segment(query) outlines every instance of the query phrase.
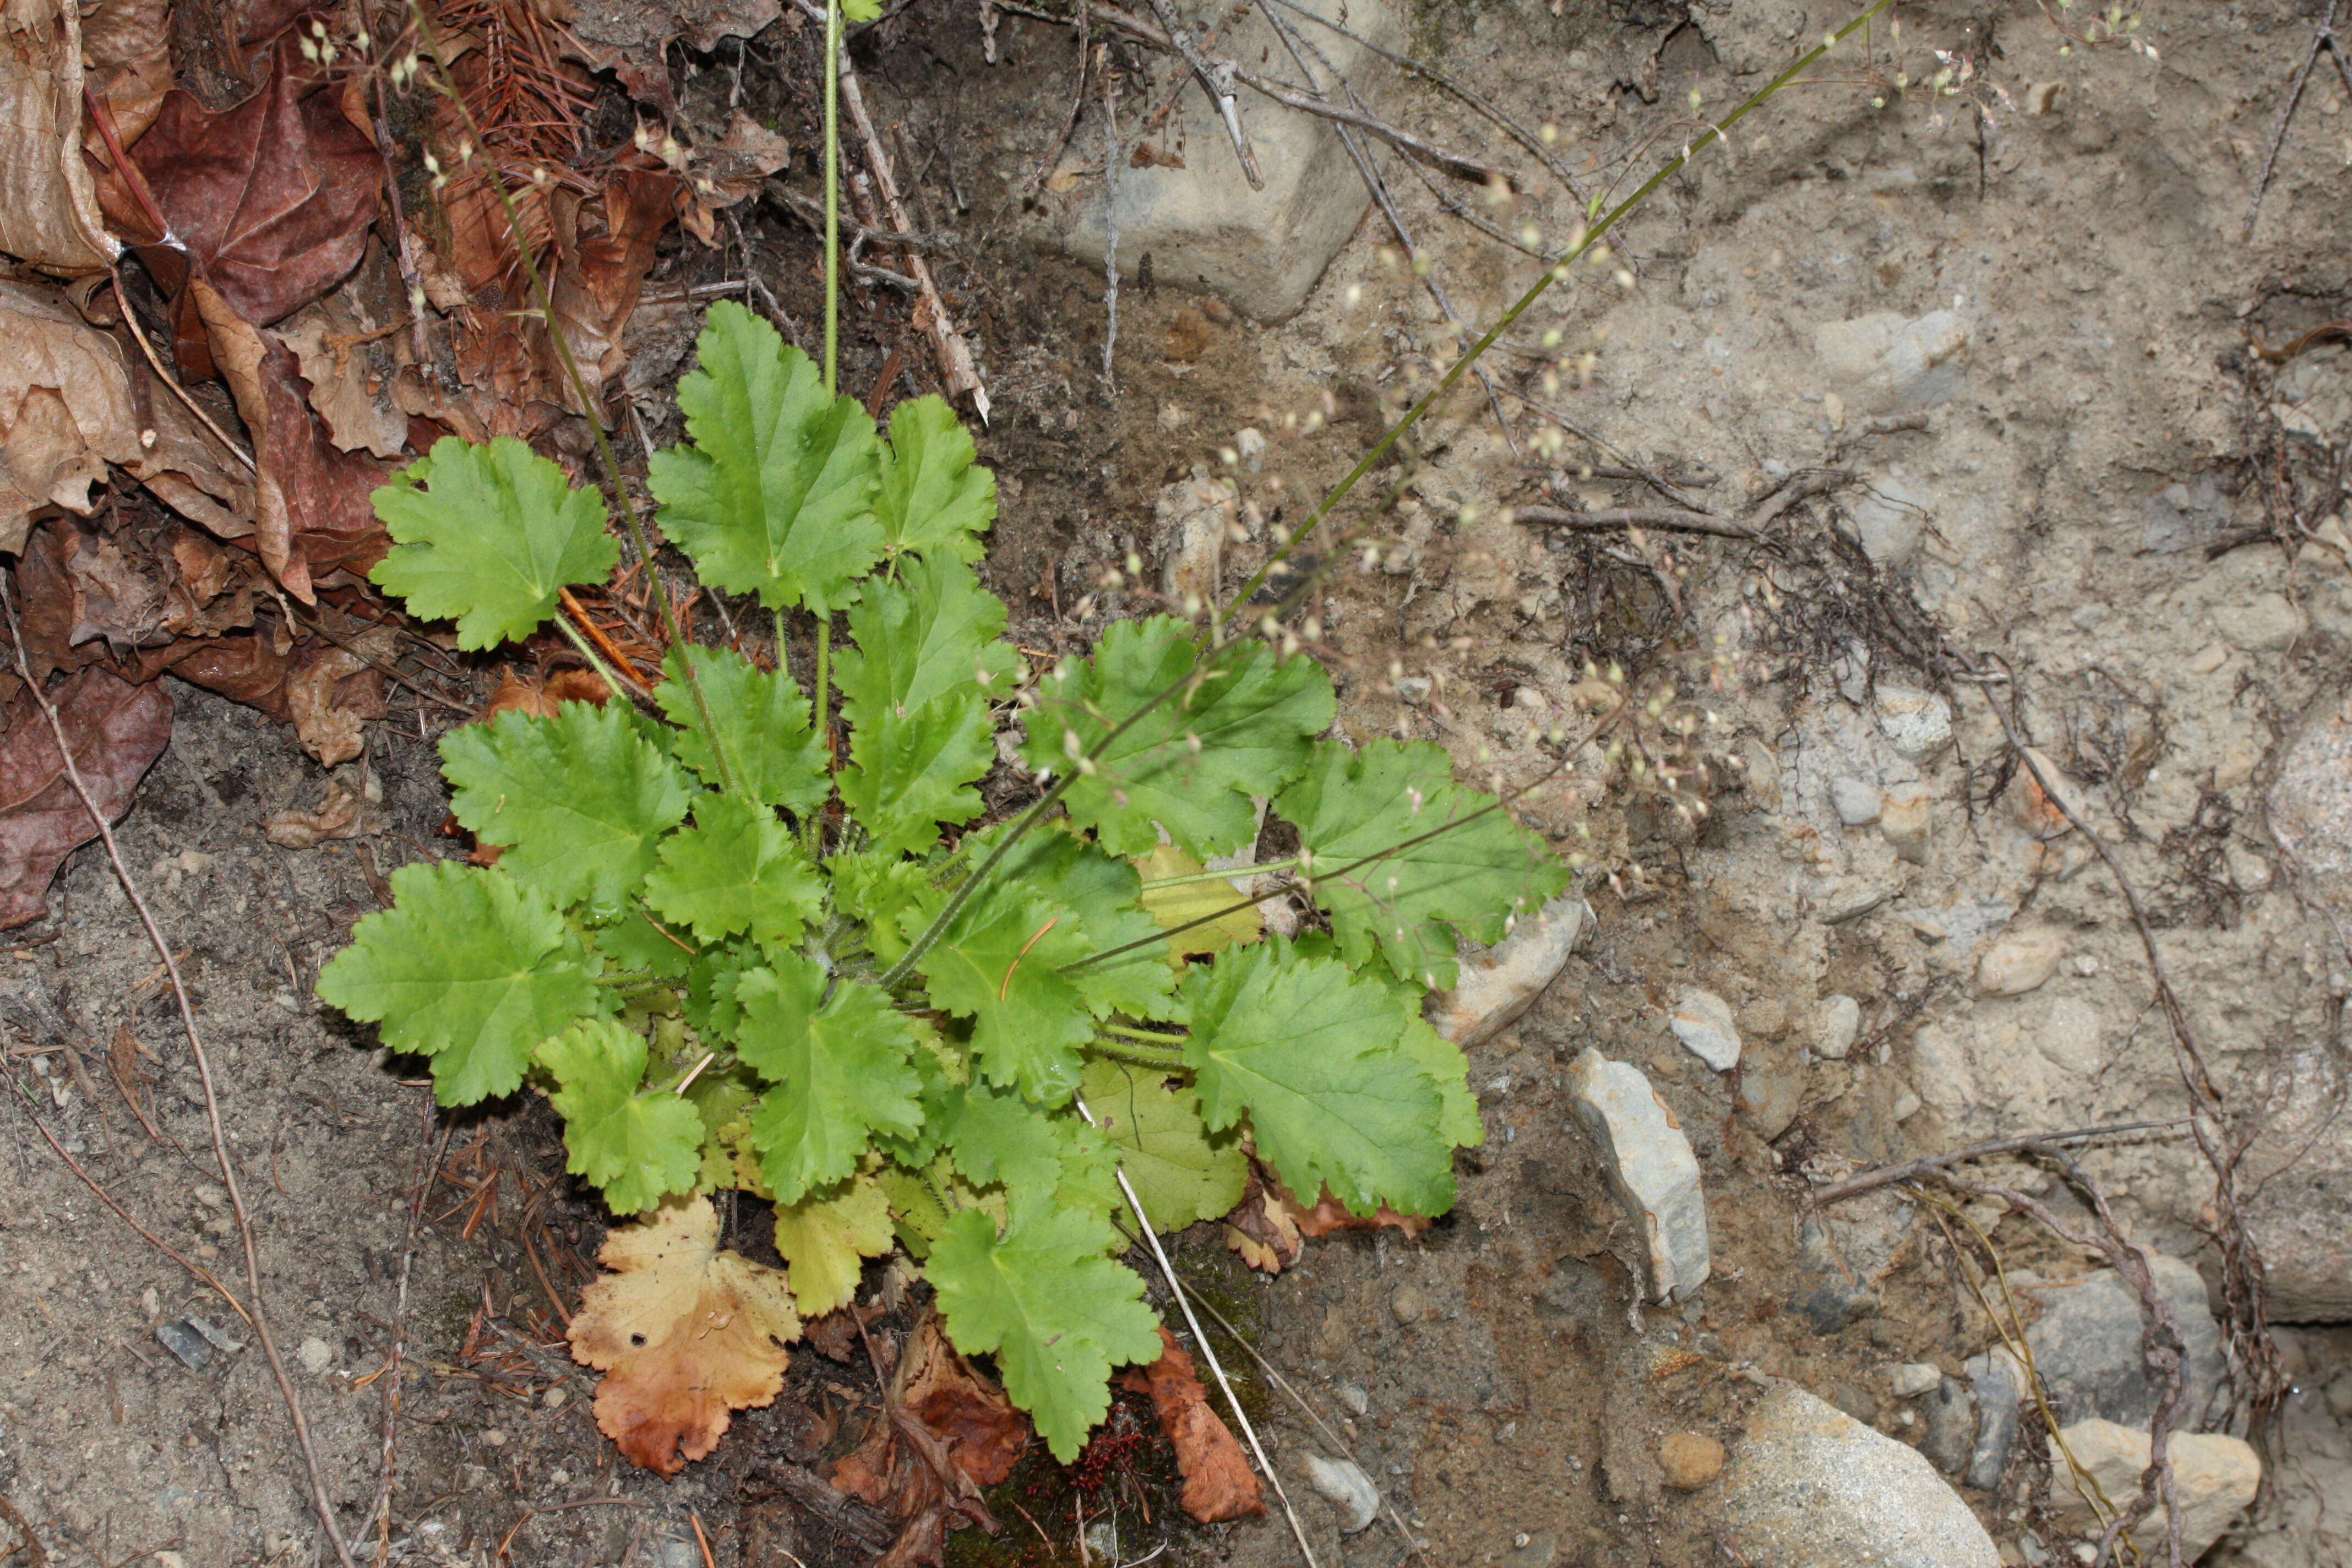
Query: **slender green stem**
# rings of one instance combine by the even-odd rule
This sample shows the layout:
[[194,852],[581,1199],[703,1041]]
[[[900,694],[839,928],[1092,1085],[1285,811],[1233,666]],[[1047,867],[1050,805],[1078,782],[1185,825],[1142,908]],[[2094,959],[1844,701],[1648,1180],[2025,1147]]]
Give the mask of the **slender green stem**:
[[623,680],[560,610],[555,621],[567,637],[610,689],[615,692],[642,690],[637,682]]
[[1573,265],[1583,258],[1622,218],[1643,204],[1659,185],[1683,169],[1696,153],[1723,138],[1726,132],[1831,51],[1834,45],[1864,27],[1895,0],[1879,0],[1807,51],[1721,120],[1705,130],[1633,193],[1599,218],[1485,333],[1455,360],[1434,387],[1413,404],[1318,503],[1285,542],[1235,594],[1222,614],[1232,616],[1249,602],[1276,567],[1286,561],[1349,492],[1426,414],[1554,283],[1566,280]]
[[1296,857],[1280,860],[1233,868],[1226,870],[1205,870],[1199,873],[1163,879],[1148,879],[1141,882],[1141,890],[1146,893],[1160,889],[1213,881],[1223,881],[1291,868],[1298,864]]
[[[550,282],[540,268],[511,194],[496,164],[486,158],[485,180],[499,202],[541,318],[570,385],[584,414],[614,497],[648,576],[655,573],[654,556],[643,521],[622,478],[622,471],[601,417],[552,306]],[[485,134],[456,83],[448,58],[419,0],[411,0],[410,14],[436,64],[436,89],[459,115],[467,131],[466,159],[482,155]],[[690,658],[680,657],[686,683],[708,736],[722,789],[733,789],[733,776],[719,729]],[[687,641],[663,585],[656,580],[648,584],[667,637],[674,647]]]
[[1187,1065],[1179,1055],[1147,1052],[1127,1047],[1112,1046],[1098,1040],[1089,1044],[1087,1049],[1093,1055],[1159,1071],[1189,1070]]
[[1168,1031],[1152,1030],[1123,1026],[1105,1025],[1101,1026],[1105,1032],[1136,1041],[1173,1043],[1180,1045],[1186,1043],[1190,1038],[1188,1035]]
[[839,300],[839,140],[838,119],[841,21],[840,0],[827,0],[824,66],[825,84],[824,123],[824,387],[828,397],[836,395]]

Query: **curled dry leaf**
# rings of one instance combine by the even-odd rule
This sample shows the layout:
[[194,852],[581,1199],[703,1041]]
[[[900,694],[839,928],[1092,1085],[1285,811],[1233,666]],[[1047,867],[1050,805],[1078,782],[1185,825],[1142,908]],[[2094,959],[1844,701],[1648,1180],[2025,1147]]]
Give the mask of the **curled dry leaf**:
[[571,700],[587,701],[601,706],[610,698],[610,689],[593,671],[573,668],[556,671],[542,683],[519,677],[510,666],[501,669],[500,682],[478,720],[485,722],[506,711],[519,710],[532,718],[553,718],[562,702]]
[[[130,147],[152,126],[173,84],[171,0],[100,0],[81,16],[81,49],[89,90],[104,105],[121,144]],[[110,158],[94,125],[83,130],[84,147],[103,162]]]
[[785,167],[790,158],[789,142],[739,110],[734,112],[723,139],[706,148],[697,148],[692,155],[690,188],[681,203],[680,220],[706,247],[717,245],[716,212],[757,195],[764,178]]
[[860,1447],[836,1463],[830,1479],[837,1489],[889,1511],[900,1531],[882,1564],[940,1563],[946,1530],[960,1520],[995,1529],[978,1490],[1009,1477],[1031,1436],[1030,1423],[996,1385],[982,1376],[945,1339],[938,1313],[926,1310],[903,1350],[885,1393],[886,1414],[875,1421]]
[[307,661],[297,666],[285,683],[285,699],[299,745],[323,765],[335,766],[360,755],[365,745],[364,720],[383,716],[382,662],[388,662],[397,647],[396,633],[385,626],[362,632],[350,647],[333,647],[314,650]]
[[310,403],[323,421],[333,445],[346,451],[365,451],[383,459],[399,457],[407,447],[407,416],[390,400],[388,377],[377,361],[390,362],[385,338],[347,287],[298,311],[277,333],[297,359],[300,374],[310,384]]
[[1267,1274],[1277,1274],[1297,1260],[1304,1248],[1295,1213],[1274,1195],[1253,1160],[1243,1200],[1224,1217],[1223,1229],[1225,1243],[1251,1268]]
[[1312,1209],[1303,1205],[1294,1194],[1277,1183],[1272,1184],[1272,1196],[1287,1215],[1300,1235],[1316,1239],[1338,1231],[1395,1228],[1410,1238],[1428,1229],[1434,1222],[1427,1215],[1405,1215],[1383,1205],[1369,1217],[1351,1213],[1324,1188]]
[[770,1404],[781,1389],[789,1343],[800,1338],[801,1325],[784,1274],[718,1247],[718,1214],[706,1197],[667,1204],[646,1221],[613,1229],[598,1256],[608,1273],[588,1286],[568,1334],[575,1361],[604,1373],[594,1401],[598,1426],[633,1463],[668,1476],[709,1453],[730,1422],[732,1410]]
[[319,803],[308,811],[289,809],[264,819],[265,837],[275,846],[306,850],[329,840],[356,838],[366,831],[364,804],[361,797],[336,783],[331,783]]
[[56,291],[0,280],[0,553],[21,552],[32,515],[53,505],[87,517],[96,509],[90,489],[103,480],[110,464],[123,468],[165,503],[221,537],[250,533],[256,498],[248,473],[173,398],[153,384],[143,361],[134,368],[115,339],[85,321]]
[[79,6],[71,0],[0,0],[0,249],[49,271],[73,277],[104,269],[119,248],[104,230],[94,181],[82,154],[83,38]]
[[[0,739],[0,930],[23,925],[46,914],[45,893],[59,864],[69,852],[98,836],[98,827],[68,779],[54,735],[31,690],[21,688],[6,708],[6,731]],[[70,676],[48,695],[58,712],[77,769],[108,822],[118,820],[130,808],[138,782],[169,743],[173,711],[171,698],[159,684],[133,685],[94,667]]]
[[1202,1522],[1220,1522],[1265,1514],[1259,1482],[1235,1437],[1212,1408],[1190,1357],[1164,1326],[1160,1330],[1164,1348],[1161,1358],[1147,1369],[1129,1369],[1121,1374],[1122,1386],[1149,1394],[1160,1425],[1175,1448],[1184,1482],[1181,1500],[1188,1514]]

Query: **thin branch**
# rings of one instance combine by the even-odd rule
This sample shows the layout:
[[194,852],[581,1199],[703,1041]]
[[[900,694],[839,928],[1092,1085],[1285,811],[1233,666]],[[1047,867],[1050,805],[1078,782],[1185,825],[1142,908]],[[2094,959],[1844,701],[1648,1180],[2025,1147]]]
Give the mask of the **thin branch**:
[[2098,1126],[2044,1134],[2021,1136],[1979,1143],[1938,1154],[1857,1173],[1811,1190],[1806,1198],[1817,1208],[1888,1185],[1909,1182],[1963,1162],[2104,1137],[2179,1126],[2191,1120],[2186,1116]]
[[1182,57],[1216,108],[1248,184],[1254,190],[1263,190],[1265,182],[1241,121],[1234,85],[1238,70],[1231,60],[1211,61],[1204,57],[1168,0],[1149,0],[1165,32],[1163,44]]
[[247,1320],[262,1347],[282,1396],[308,1475],[315,1510],[327,1540],[342,1568],[356,1568],[338,1528],[300,1401],[268,1325],[257,1246],[224,1126],[210,1061],[176,958],[130,871],[110,825],[82,776],[59,713],[32,673],[11,594],[4,578],[0,578],[0,612],[5,612],[20,678],[44,716],[59,752],[63,773],[96,828],[115,873],[164,968],[199,1074],[213,1144],[242,1245],[248,1285]]
[[1846,468],[1816,469],[1790,477],[1742,521],[1683,508],[1624,508],[1580,512],[1542,506],[1511,508],[1512,521],[1532,526],[1561,527],[1582,531],[1601,531],[1631,527],[1703,534],[1752,542],[1763,540],[1767,527],[1791,506],[1853,481],[1856,476]]
[[[386,1362],[380,1374],[385,1379],[383,1401],[380,1475],[373,1513],[382,1521],[376,1555],[377,1568],[386,1568],[391,1542],[393,1489],[395,1473],[395,1449],[404,1344],[404,1316],[417,1234],[433,1182],[441,1166],[454,1127],[454,1122],[443,1125],[437,1138],[426,1138],[421,1169],[414,1185],[390,1331]],[[434,1102],[428,1096],[425,1119],[428,1133],[435,1120]]]
[[2285,138],[2310,77],[2322,52],[2334,52],[2333,26],[2340,0],[2329,0],[2327,10],[2315,29],[2309,48],[2292,82],[2272,137],[2250,203],[2243,225],[2244,235],[2251,237]]

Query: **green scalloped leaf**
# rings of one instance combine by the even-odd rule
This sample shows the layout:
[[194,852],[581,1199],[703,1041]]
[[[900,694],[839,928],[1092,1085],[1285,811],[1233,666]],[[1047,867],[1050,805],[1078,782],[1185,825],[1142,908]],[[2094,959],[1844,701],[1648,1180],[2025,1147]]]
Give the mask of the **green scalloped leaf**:
[[527,637],[557,611],[561,591],[569,585],[604,582],[618,560],[617,545],[605,531],[604,503],[593,489],[574,489],[562,469],[511,436],[476,447],[451,436],[373,492],[371,503],[394,544],[367,575],[422,619],[455,619],[460,648],[480,649]]
[[1376,950],[1400,976],[1432,989],[1450,989],[1456,982],[1456,931],[1486,943],[1500,941],[1514,912],[1532,912],[1566,886],[1571,876],[1538,837],[1494,805],[1496,797],[1454,784],[1448,754],[1433,743],[1374,741],[1355,752],[1329,742],[1315,745],[1303,776],[1276,799],[1275,809],[1300,831],[1302,878],[1310,880],[1314,899],[1329,915],[1341,952],[1353,965],[1368,963]]
[[756,594],[770,609],[803,605],[821,614],[842,608],[855,595],[851,585],[880,559],[884,533],[873,512],[878,477],[877,441],[871,418],[853,396],[826,396],[815,366],[764,321],[733,301],[712,305],[696,347],[701,368],[681,379],[677,392],[691,444],[652,455],[648,476],[663,531],[692,557],[705,584],[732,593]]
[[353,928],[352,943],[322,969],[316,985],[320,997],[356,1019],[377,1023],[389,1049],[430,1058],[438,1103],[465,1106],[519,1089],[535,1047],[577,1018],[601,1011],[606,1000],[589,978],[580,942],[545,896],[500,871],[439,862],[401,867],[391,877],[394,908],[367,915]]
[[[1056,969],[1092,952],[1076,922],[1065,911],[1007,881],[969,902],[917,966],[927,978],[932,1005],[975,1021],[971,1044],[980,1070],[990,1082],[1013,1088],[1042,1106],[1066,1102],[1079,1079],[1079,1050],[1094,1034],[1083,994]],[[946,898],[936,893],[902,918],[902,930],[919,931]]]
[[878,987],[857,980],[834,980],[812,960],[788,953],[776,955],[772,967],[745,971],[733,987],[742,1017],[737,1033],[737,1054],[772,1084],[752,1119],[753,1141],[762,1154],[762,1173],[779,1201],[789,1204],[854,1173],[875,1131],[908,1136],[919,1126],[919,1080],[908,1058],[915,1043],[914,1031]]
[[1196,1093],[1169,1071],[1099,1058],[1087,1064],[1079,1094],[1103,1128],[1155,1229],[1167,1234],[1227,1214],[1243,1199],[1248,1163],[1233,1131],[1212,1136],[1204,1127]]
[[690,663],[733,775],[732,792],[803,816],[823,804],[829,788],[823,742],[814,730],[809,703],[793,679],[784,671],[761,671],[734,651],[677,644],[663,660],[667,679],[653,692],[664,713],[678,727],[673,744],[677,757],[715,788],[722,784],[701,710],[686,680],[687,660]]
[[824,1197],[811,1195],[798,1203],[776,1206],[774,1238],[777,1251],[788,1265],[791,1287],[803,1319],[813,1319],[847,1304],[855,1297],[865,1258],[881,1256],[892,1248],[893,1234],[887,1193],[873,1177],[859,1177]]
[[654,863],[656,841],[685,816],[690,799],[686,777],[621,703],[565,702],[551,719],[513,710],[450,731],[441,742],[445,775],[455,787],[451,810],[481,843],[504,847],[499,867],[565,905],[584,904],[598,916],[619,913]]
[[746,931],[764,944],[790,940],[821,913],[825,883],[795,837],[769,806],[732,795],[705,794],[694,804],[695,823],[660,841],[659,863],[646,879],[646,902],[669,924],[690,927],[697,941],[707,944]]
[[[1144,854],[1159,842],[1159,825],[1186,851],[1202,857],[1231,853],[1251,839],[1256,824],[1251,795],[1271,795],[1297,775],[1307,762],[1308,741],[1329,726],[1336,708],[1331,683],[1321,668],[1301,655],[1280,660],[1262,642],[1236,641],[1204,655],[1186,622],[1163,616],[1109,626],[1091,658],[1055,671],[1039,683],[1039,704],[1024,714],[1024,759],[1031,767],[1066,773],[1130,718],[1134,722],[1108,745],[1064,797],[1072,822],[1097,830],[1104,847],[1122,857]],[[1199,680],[1150,708],[1151,700],[1198,674]]]
[[881,479],[875,510],[889,552],[936,552],[969,563],[979,561],[986,550],[978,536],[992,525],[997,512],[997,487],[992,472],[977,465],[975,442],[950,405],[935,395],[900,402],[892,412],[887,442],[881,455]]
[[665,1090],[640,1092],[649,1054],[643,1036],[606,1018],[576,1023],[536,1048],[536,1058],[558,1081],[550,1101],[564,1120],[569,1171],[599,1187],[614,1214],[625,1215],[656,1207],[667,1194],[693,1192],[701,1163],[704,1121],[694,1103]]

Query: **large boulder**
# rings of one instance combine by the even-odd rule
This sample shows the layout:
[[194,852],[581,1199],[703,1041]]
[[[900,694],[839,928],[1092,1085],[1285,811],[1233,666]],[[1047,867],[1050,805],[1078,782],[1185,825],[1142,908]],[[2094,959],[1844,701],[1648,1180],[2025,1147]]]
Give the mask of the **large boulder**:
[[1865,1563],[1879,1568],[1996,1568],[2001,1560],[1994,1542],[1965,1502],[1916,1450],[1877,1432],[1802,1390],[1781,1384],[1759,1402],[1716,1491],[1715,1517],[1747,1562],[1781,1568],[1848,1568]]
[[[1110,173],[1115,200],[1106,201],[1098,113],[1075,137],[1064,171],[1078,175],[1048,199],[1050,242],[1087,261],[1102,264],[1116,226],[1118,270],[1130,279],[1148,253],[1157,281],[1215,292],[1255,319],[1276,322],[1295,314],[1371,205],[1370,195],[1333,122],[1239,89],[1237,102],[1265,186],[1251,188],[1214,103],[1183,64],[1171,57],[1157,64],[1152,89],[1129,98],[1118,167]],[[1254,7],[1233,16],[1180,0],[1175,10],[1193,24],[1195,41],[1215,26],[1210,55],[1286,81],[1298,79],[1281,38]],[[1396,97],[1397,71],[1363,45],[1302,18],[1293,18],[1307,37],[1378,113]],[[1364,38],[1400,54],[1407,47],[1403,13],[1391,0],[1301,0],[1307,6]],[[1141,139],[1153,151],[1141,166],[1132,162],[1142,104],[1160,101],[1172,87],[1177,107],[1166,132]],[[1308,54],[1309,63],[1337,98],[1322,61]],[[1181,167],[1153,159],[1160,149],[1181,156]]]

